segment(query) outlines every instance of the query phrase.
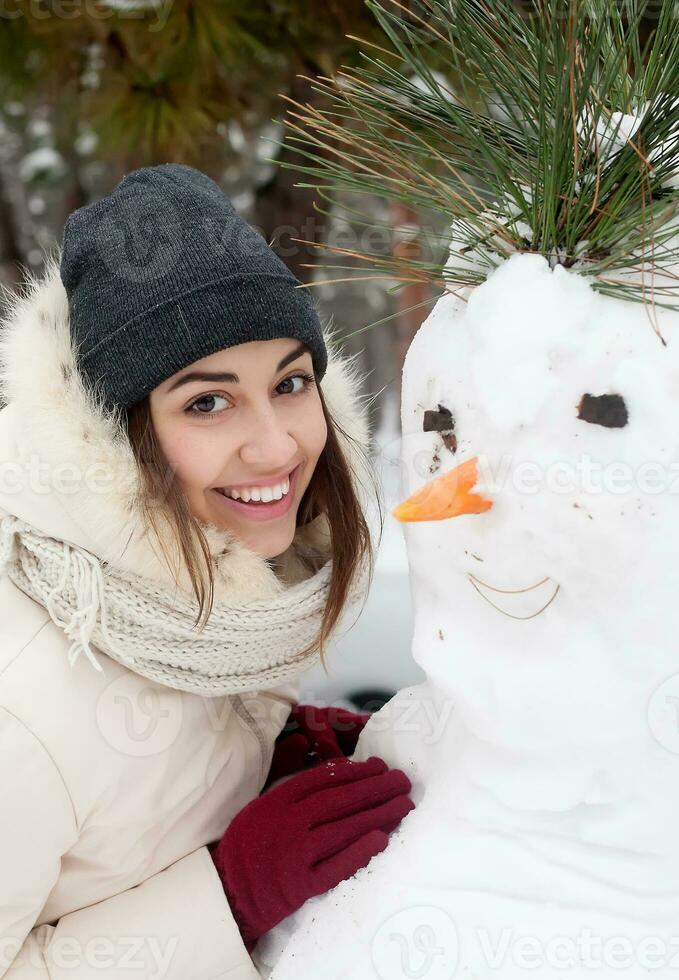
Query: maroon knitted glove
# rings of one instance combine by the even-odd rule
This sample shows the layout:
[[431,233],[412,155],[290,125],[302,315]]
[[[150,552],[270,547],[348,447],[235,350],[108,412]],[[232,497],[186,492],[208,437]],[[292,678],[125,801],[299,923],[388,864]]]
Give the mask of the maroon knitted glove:
[[283,730],[276,741],[270,769],[265,788],[282,777],[305,770],[321,761],[352,755],[361,732],[371,714],[357,714],[337,706],[321,707],[299,703],[292,710]]
[[303,905],[308,898],[326,892],[364,866],[387,845],[389,832],[395,829],[414,804],[406,794],[412,789],[409,779],[401,770],[388,768],[384,761],[374,756],[364,762],[353,762],[347,759],[330,760],[291,778],[247,804],[231,822],[212,854],[233,914],[249,951],[258,938]]

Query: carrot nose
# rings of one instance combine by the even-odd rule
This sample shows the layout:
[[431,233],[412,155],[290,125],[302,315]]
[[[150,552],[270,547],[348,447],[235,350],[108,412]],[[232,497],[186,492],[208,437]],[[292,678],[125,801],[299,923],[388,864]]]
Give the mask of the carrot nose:
[[441,520],[466,514],[478,514],[489,510],[494,504],[479,494],[471,492],[476,484],[478,477],[478,458],[471,458],[454,469],[427,483],[414,494],[396,506],[392,512],[398,520],[404,522]]

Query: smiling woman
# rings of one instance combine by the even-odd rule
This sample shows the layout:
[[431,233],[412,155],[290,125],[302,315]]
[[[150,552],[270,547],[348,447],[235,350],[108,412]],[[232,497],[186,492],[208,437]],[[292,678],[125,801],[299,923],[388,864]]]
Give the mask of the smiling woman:
[[[362,506],[368,484],[368,431],[358,374],[324,332],[309,294],[209,177],[183,164],[163,164],[129,173],[110,195],[68,216],[59,263],[50,257],[45,276],[11,298],[0,335],[0,464],[0,770],[4,778],[0,844],[0,971],[20,980],[49,980],[62,941],[82,976],[99,975],[103,963],[88,956],[95,941],[124,952],[126,935],[153,937],[154,943],[135,947],[145,977],[158,973],[155,953],[164,950],[166,980],[259,977],[249,955],[252,942],[311,896],[334,887],[386,847],[389,835],[410,808],[408,779],[381,761],[307,760],[307,743],[284,753],[287,782],[264,793],[276,746],[297,698],[296,679],[315,662],[345,607],[365,596],[372,565],[371,542]],[[123,965],[113,955],[106,977],[121,977]]]

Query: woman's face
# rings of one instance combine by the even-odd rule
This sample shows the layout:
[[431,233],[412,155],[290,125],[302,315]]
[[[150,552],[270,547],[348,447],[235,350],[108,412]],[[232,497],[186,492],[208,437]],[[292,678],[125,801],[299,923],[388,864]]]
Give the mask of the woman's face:
[[291,338],[242,343],[198,360],[164,381],[150,395],[151,420],[163,451],[187,497],[193,517],[234,533],[248,548],[266,558],[283,554],[294,538],[298,508],[326,442],[327,428],[308,348]]

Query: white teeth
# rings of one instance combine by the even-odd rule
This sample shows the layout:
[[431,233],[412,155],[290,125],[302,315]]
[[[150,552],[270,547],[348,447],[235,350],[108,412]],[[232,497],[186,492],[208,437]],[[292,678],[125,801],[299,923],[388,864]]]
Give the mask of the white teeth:
[[290,486],[290,481],[287,477],[282,483],[267,487],[252,487],[247,489],[235,490],[227,490],[223,491],[225,495],[237,500],[242,500],[249,503],[252,500],[262,502],[271,502],[275,500],[279,500],[289,492]]

